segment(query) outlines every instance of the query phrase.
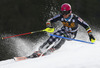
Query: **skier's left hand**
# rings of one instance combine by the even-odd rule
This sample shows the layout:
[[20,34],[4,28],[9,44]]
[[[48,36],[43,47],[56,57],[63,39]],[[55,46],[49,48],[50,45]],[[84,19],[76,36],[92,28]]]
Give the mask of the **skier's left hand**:
[[89,38],[92,43],[94,43],[96,39],[94,37],[92,34],[89,34]]

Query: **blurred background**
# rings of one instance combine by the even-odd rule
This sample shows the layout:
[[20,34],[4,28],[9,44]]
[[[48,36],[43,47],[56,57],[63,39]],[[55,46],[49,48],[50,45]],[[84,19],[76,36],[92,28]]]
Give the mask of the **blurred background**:
[[[91,27],[93,29],[97,31],[99,31],[100,25],[100,8],[99,10],[100,4],[100,0],[0,0],[0,31],[1,37],[8,36],[16,34],[26,33],[28,32],[35,31],[39,30],[44,29],[46,28],[45,23],[47,20],[48,19],[60,13],[60,8],[61,4],[66,3],[67,3],[71,4],[72,8],[72,12],[78,15],[79,16],[88,23]],[[26,55],[27,51],[27,50],[30,51],[32,50],[31,46],[35,45],[37,45],[33,43],[37,41],[38,41],[37,38],[44,37],[44,33],[39,33],[30,35],[24,36],[19,37],[21,38],[21,39],[8,39],[4,40],[0,40],[0,60],[10,59],[11,58],[15,56],[21,56]],[[23,45],[22,49],[23,49],[25,54],[21,55],[19,55],[17,48]],[[16,48],[15,42],[16,42],[17,45],[21,45]],[[27,40],[27,45],[28,47],[25,47],[26,46],[26,42]],[[23,38],[24,40],[24,42],[19,42],[22,41]],[[21,49],[18,51],[21,52]],[[29,45],[30,45],[30,48],[29,47],[28,44]],[[17,42],[15,40],[17,40]],[[16,53],[17,51],[17,55]],[[25,43],[25,46],[24,45]],[[31,50],[30,49],[31,48]]]

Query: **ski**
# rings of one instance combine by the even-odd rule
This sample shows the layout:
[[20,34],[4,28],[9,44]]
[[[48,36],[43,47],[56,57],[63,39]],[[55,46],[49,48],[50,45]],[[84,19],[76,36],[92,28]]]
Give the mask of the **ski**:
[[20,61],[28,59],[27,57],[14,57],[15,62],[16,61]]

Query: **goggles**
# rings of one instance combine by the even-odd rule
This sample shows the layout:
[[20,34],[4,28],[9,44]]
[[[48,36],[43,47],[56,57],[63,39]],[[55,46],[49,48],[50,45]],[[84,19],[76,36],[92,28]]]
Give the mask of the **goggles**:
[[66,15],[70,13],[70,11],[61,11],[62,16],[63,15]]

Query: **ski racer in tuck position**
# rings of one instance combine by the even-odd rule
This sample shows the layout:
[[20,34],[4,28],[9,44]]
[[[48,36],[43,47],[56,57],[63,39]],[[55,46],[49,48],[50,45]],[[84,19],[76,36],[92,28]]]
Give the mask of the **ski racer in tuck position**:
[[[56,35],[57,35],[65,37],[74,39],[76,36],[78,30],[78,26],[79,24],[85,28],[88,34],[89,38],[92,43],[95,42],[95,39],[93,35],[92,36],[92,31],[89,25],[83,20],[78,16],[72,13],[71,6],[70,4],[66,3],[65,3],[61,5],[61,14],[57,15],[54,17],[48,20],[47,20],[46,24],[47,28],[47,30],[50,29],[48,30],[55,33],[53,34]],[[32,55],[25,57],[15,57],[15,60],[19,60],[17,61],[22,60],[29,58],[33,58],[49,54],[54,51],[60,48],[61,46],[64,42],[66,40],[57,37],[51,36],[50,37],[45,43],[42,43],[44,44],[40,46],[38,51],[34,52]],[[63,25],[62,28],[55,32],[54,32],[54,28],[50,25],[55,22],[57,21],[61,21]],[[56,45],[55,45],[50,48],[49,48],[55,41],[56,43]],[[62,40],[63,42],[61,42]],[[47,52],[44,52],[45,51]]]

